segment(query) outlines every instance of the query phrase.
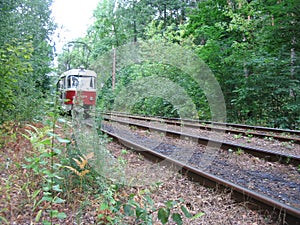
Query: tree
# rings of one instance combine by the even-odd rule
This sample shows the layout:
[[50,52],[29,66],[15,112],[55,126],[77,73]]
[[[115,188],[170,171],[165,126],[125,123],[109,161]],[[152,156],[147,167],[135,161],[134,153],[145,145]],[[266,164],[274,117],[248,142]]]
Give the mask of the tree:
[[299,62],[297,55],[299,51],[299,43],[296,38],[299,33],[299,11],[296,6],[300,1],[269,1],[262,3],[258,1],[207,1],[199,3],[198,8],[191,12],[187,35],[191,35],[199,47],[199,54],[208,64],[220,81],[227,103],[227,112],[231,121],[236,122],[257,123],[270,126],[295,128],[299,117],[299,112],[297,96],[299,92],[299,79],[296,75]]
[[33,109],[37,109],[40,104],[39,98],[42,97],[48,87],[49,81],[47,74],[50,72],[50,67],[52,60],[52,49],[49,38],[54,28],[54,25],[50,18],[50,12],[49,7],[52,1],[50,0],[32,0],[20,1],[22,0],[10,1],[5,0],[1,1],[0,30],[0,38],[1,66],[0,77],[1,83],[5,84],[5,88],[0,90],[0,96],[3,106],[1,109],[2,120],[15,118],[25,120],[35,115]]
[[58,60],[58,73],[62,73],[66,71],[71,69],[78,68],[81,66],[85,68],[89,68],[90,64],[91,54],[91,48],[89,43],[88,42],[87,38],[78,38],[77,40],[71,41],[66,44],[63,49],[63,53],[59,55]]

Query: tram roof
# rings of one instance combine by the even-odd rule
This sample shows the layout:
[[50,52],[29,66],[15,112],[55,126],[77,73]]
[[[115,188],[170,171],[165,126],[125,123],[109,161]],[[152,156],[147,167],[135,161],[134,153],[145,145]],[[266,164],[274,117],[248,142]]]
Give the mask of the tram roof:
[[64,72],[60,77],[64,77],[70,75],[88,76],[92,76],[95,77],[97,76],[95,72],[94,71],[80,68],[81,69],[72,69]]

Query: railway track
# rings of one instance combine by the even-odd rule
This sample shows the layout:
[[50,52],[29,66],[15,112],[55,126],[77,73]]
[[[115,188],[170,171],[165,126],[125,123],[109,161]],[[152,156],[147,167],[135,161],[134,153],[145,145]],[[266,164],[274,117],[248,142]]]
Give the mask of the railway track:
[[[300,156],[285,153],[281,153],[277,151],[268,150],[268,149],[257,148],[245,145],[241,145],[236,143],[224,141],[205,136],[194,135],[186,133],[176,131],[168,129],[165,129],[154,126],[147,125],[133,121],[129,121],[117,119],[112,117],[108,117],[104,116],[104,120],[111,121],[130,126],[134,126],[143,129],[155,131],[166,134],[166,135],[176,137],[185,138],[189,139],[194,140],[201,144],[206,144],[210,143],[211,145],[220,146],[220,148],[224,150],[243,151],[257,157],[263,158],[269,161],[276,162],[280,162],[286,164],[287,162],[295,166],[300,166]],[[132,118],[136,119],[137,118],[131,116],[127,118]],[[142,118],[137,119],[141,121]]]
[[107,126],[103,126],[101,131],[116,139],[126,146],[135,150],[144,155],[152,160],[157,162],[162,161],[167,162],[171,165],[180,168],[181,172],[187,175],[194,180],[206,186],[214,187],[221,186],[232,190],[233,196],[236,200],[248,202],[248,206],[251,205],[251,207],[258,207],[266,209],[270,212],[274,212],[285,221],[289,224],[299,224],[300,216],[300,209],[291,206],[283,203],[275,199],[259,193],[255,191],[249,189],[242,186],[221,178],[208,172],[201,170],[181,161],[168,156],[145,146],[137,141],[135,141],[130,138],[122,136],[112,131],[115,129],[111,129]]
[[[129,137],[130,135],[127,130],[123,133],[118,132],[114,129],[111,129],[110,125],[105,125],[105,121],[101,129],[105,133],[115,138],[128,147],[136,150],[143,154],[147,157],[155,161],[162,161],[167,162],[171,165],[178,167],[182,172],[186,174],[194,180],[210,187],[220,186],[231,189],[233,194],[233,197],[239,201],[247,201],[253,206],[267,209],[271,212],[276,212],[281,219],[289,224],[299,224],[300,218],[300,206],[292,206],[282,202],[277,199],[271,198],[268,196],[249,189],[221,177],[200,169],[188,163],[183,162],[179,159],[175,159],[167,154],[158,151],[148,147],[143,144],[144,140],[142,140],[142,143]],[[142,128],[143,130],[148,129],[163,132],[168,136],[181,136],[185,134],[163,130],[159,130],[154,127],[147,127],[141,124],[113,119],[115,124],[122,124],[128,127],[133,127],[131,126]],[[197,143],[203,144],[207,144],[207,140],[198,140]],[[112,118],[105,118],[106,121],[112,122]],[[228,146],[222,142],[221,144],[228,150]],[[195,141],[195,136],[190,137]],[[298,195],[299,193],[299,186],[295,188],[298,189]],[[123,136],[122,134],[128,134]],[[137,139],[141,139],[139,136]],[[278,158],[284,157],[282,156]]]
[[241,124],[225,123],[216,122],[208,121],[203,121],[187,119],[170,118],[160,117],[152,117],[146,116],[132,115],[124,113],[104,113],[104,115],[121,117],[145,121],[154,121],[161,122],[172,125],[188,127],[196,129],[200,129],[205,130],[221,132],[235,134],[252,135],[251,136],[262,138],[272,138],[281,141],[286,141],[286,142],[290,141],[294,143],[300,144],[300,130],[281,129],[273,128],[258,126],[253,126]]

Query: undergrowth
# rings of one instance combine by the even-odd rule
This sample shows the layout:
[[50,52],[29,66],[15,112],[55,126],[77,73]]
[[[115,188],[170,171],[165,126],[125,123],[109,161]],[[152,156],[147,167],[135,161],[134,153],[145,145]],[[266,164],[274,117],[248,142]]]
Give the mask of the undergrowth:
[[[150,195],[157,191],[157,187],[147,187],[141,188],[129,187],[106,178],[99,172],[99,168],[104,168],[108,165],[106,159],[101,161],[102,156],[90,151],[83,152],[81,148],[90,149],[91,139],[85,138],[86,143],[79,143],[74,136],[74,127],[64,118],[59,118],[55,115],[50,115],[45,121],[27,124],[20,124],[12,122],[6,123],[1,126],[0,155],[1,184],[0,189],[0,224],[91,224],[153,224],[154,217],[164,224],[172,221],[176,224],[183,224],[183,217],[194,219],[203,215],[202,213],[191,215],[185,206],[182,199],[169,200],[156,206]],[[95,169],[97,164],[104,164]],[[100,143],[105,144],[106,138]],[[125,164],[125,160],[120,160]]]

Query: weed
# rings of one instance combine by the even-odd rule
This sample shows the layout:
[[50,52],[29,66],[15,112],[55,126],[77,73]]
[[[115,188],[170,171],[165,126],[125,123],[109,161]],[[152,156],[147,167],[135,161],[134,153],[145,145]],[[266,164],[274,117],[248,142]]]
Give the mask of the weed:
[[178,213],[178,208],[184,216],[192,220],[200,217],[205,214],[201,212],[195,215],[192,215],[183,204],[183,199],[176,200],[168,200],[160,207],[156,208],[153,201],[150,196],[150,192],[148,189],[144,189],[140,190],[136,193],[127,194],[124,191],[118,190],[118,186],[112,184],[103,194],[100,200],[102,202],[98,209],[98,216],[99,224],[119,224],[121,221],[127,224],[152,224],[153,219],[153,215],[156,214],[158,219],[160,220],[162,224],[166,224],[171,218],[176,224],[183,224],[182,215]]
[[132,131],[136,131],[138,128],[136,126],[132,125],[129,126],[129,127]]
[[236,139],[240,139],[242,136],[242,134],[236,134],[238,135],[234,135],[235,140]]
[[291,142],[281,142],[281,146],[285,147],[289,149],[292,149],[292,145]]
[[275,138],[271,137],[266,136],[264,139],[264,140],[273,141],[274,139]]
[[127,162],[124,158],[120,157],[118,157],[118,162],[119,162],[121,167],[124,167],[127,163]]
[[240,148],[238,148],[236,152],[237,155],[241,155],[245,152]]
[[[57,155],[61,153],[61,150],[55,146],[54,142],[56,141],[61,144],[69,143],[69,141],[60,137],[54,133],[51,127],[47,126],[40,128],[35,127],[31,125],[28,125],[27,134],[23,134],[23,137],[30,141],[33,147],[34,151],[32,155],[25,158],[27,163],[23,164],[23,168],[27,169],[32,171],[33,175],[37,177],[42,177],[43,181],[32,194],[29,194],[27,186],[25,184],[24,188],[28,193],[27,195],[33,203],[33,211],[36,211],[40,206],[43,202],[44,206],[36,213],[35,222],[39,222],[43,213],[48,213],[51,220],[54,218],[62,219],[66,217],[66,214],[53,209],[53,204],[60,204],[66,201],[59,197],[59,196],[62,191],[60,187],[60,182],[61,178],[59,172],[59,168],[61,168],[61,164],[54,161]],[[41,192],[42,198],[38,200],[37,199]],[[44,221],[44,223],[51,223],[48,221]]]
[[252,138],[253,136],[253,134],[247,134],[248,139],[249,138]]
[[123,155],[128,154],[128,151],[126,149],[122,149],[121,152],[121,154],[125,154]]
[[83,177],[90,172],[90,170],[86,168],[88,164],[88,160],[92,158],[93,158],[94,154],[93,152],[90,153],[86,155],[80,156],[79,157],[80,160],[73,158],[73,159],[79,168],[80,169],[77,169],[71,166],[63,166],[66,168],[75,173],[80,179],[80,187],[82,191],[82,185]]

